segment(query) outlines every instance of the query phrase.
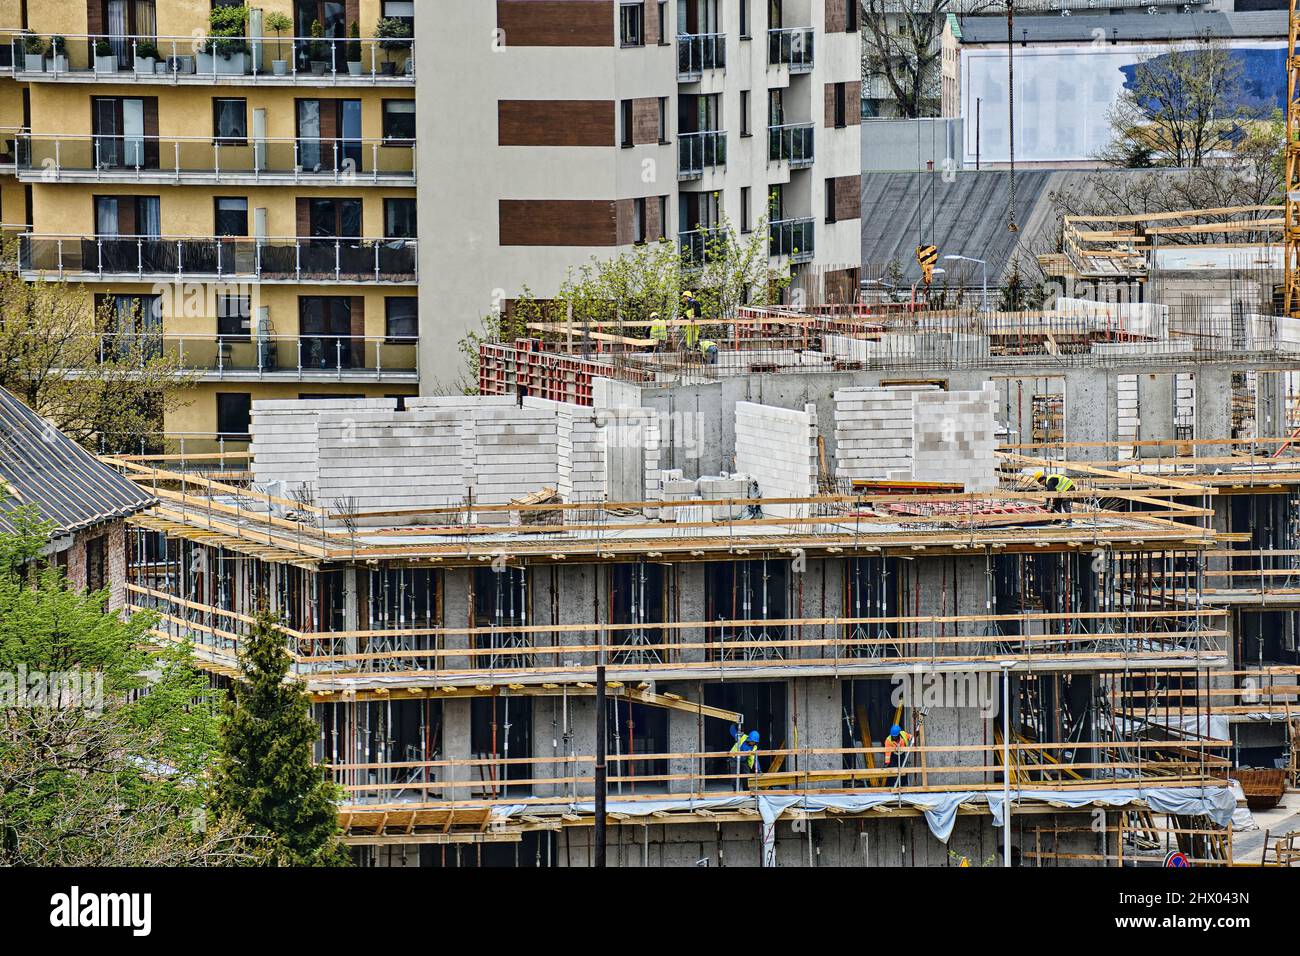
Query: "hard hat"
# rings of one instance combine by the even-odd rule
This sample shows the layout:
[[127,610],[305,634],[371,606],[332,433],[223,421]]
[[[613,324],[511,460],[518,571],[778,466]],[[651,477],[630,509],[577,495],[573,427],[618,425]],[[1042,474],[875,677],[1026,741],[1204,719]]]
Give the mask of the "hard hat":
[[897,724],[893,724],[890,729],[890,737],[898,737],[901,733],[901,727]]
[[649,317],[652,319],[659,319],[659,311],[652,311]]
[[1042,480],[1045,476],[1045,472],[1041,469],[1036,469],[1032,476],[1036,480]]
[[760,737],[759,733],[755,729],[749,733],[749,741],[756,743],[759,741]]
[[689,290],[685,290],[687,291],[683,291],[682,296],[683,299],[689,298],[693,296],[693,293]]

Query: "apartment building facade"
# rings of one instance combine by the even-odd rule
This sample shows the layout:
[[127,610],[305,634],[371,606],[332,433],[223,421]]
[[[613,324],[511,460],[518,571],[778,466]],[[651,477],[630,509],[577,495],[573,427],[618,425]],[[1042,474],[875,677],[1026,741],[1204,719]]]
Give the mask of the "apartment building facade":
[[527,291],[541,299],[555,294],[572,267],[662,238],[697,254],[714,231],[729,226],[743,242],[767,221],[772,265],[793,267],[795,282],[814,299],[844,295],[856,288],[860,178],[860,42],[853,0],[499,0],[493,3],[453,0],[416,24],[416,56],[427,91],[417,102],[419,128],[445,131],[421,144],[417,166],[426,188],[420,197],[422,309],[437,332],[421,339],[421,392],[443,391],[461,372],[460,356],[447,345]]
[[170,354],[199,375],[197,387],[166,402],[164,429],[194,447],[208,440],[245,438],[252,399],[414,394],[418,384],[415,203],[415,84],[411,0],[272,0],[248,6],[211,0],[29,0],[4,4],[3,119],[5,148],[0,213],[18,244],[18,268],[31,281],[67,280],[86,295],[87,334],[98,336],[106,355],[135,344],[146,354]]

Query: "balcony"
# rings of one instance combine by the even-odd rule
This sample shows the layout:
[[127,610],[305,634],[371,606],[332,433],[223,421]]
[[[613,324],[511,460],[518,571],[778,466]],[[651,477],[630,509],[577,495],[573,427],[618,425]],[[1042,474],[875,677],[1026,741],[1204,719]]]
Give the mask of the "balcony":
[[705,71],[718,70],[725,70],[725,34],[714,33],[712,34],[682,34],[677,37],[678,55],[678,80],[687,82],[699,80]]
[[[409,38],[226,37],[206,39],[200,36],[86,35],[55,37],[10,32],[0,40],[13,62],[15,78],[27,82],[75,82],[221,85],[257,84],[315,86],[412,86],[414,82],[414,40]],[[41,47],[41,53],[27,52],[29,44]]]
[[391,339],[378,336],[300,335],[256,335],[234,336],[211,334],[178,335],[163,333],[111,333],[98,336],[99,361],[137,358],[142,361],[163,356],[172,359],[181,370],[200,373],[201,381],[332,381],[369,382],[418,381],[417,339]]
[[251,279],[267,282],[414,284],[417,280],[417,242],[411,239],[345,238],[247,238],[203,237],[97,237],[25,234],[20,236],[18,269],[27,278],[54,278],[74,281],[204,279]]
[[720,227],[700,228],[679,233],[679,245],[683,258],[692,263],[703,263],[711,252],[717,248],[717,244],[725,241],[728,235],[726,230]]
[[769,127],[769,162],[788,162],[792,168],[806,168],[814,163],[814,128],[812,123],[792,124]]
[[678,180],[699,179],[707,168],[725,166],[727,149],[726,131],[714,130],[692,133],[682,133],[678,134],[679,150],[679,161]]
[[112,136],[76,134],[49,136],[20,133],[15,137],[15,162],[17,174],[22,182],[119,182],[165,184],[277,184],[415,186],[415,142],[393,139],[296,138],[216,139],[209,137]]
[[815,220],[811,218],[796,218],[774,221],[769,224],[770,238],[770,254],[772,258],[788,257],[792,263],[810,262],[814,254],[814,232]]
[[769,64],[775,66],[787,66],[791,72],[811,72],[813,65],[814,31],[810,28],[787,28],[768,30]]

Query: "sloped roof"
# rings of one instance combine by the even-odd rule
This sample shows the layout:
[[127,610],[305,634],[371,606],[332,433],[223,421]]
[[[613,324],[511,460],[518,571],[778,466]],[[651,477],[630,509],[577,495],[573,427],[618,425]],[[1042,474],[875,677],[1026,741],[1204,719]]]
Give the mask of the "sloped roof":
[[9,392],[0,387],[0,475],[6,494],[0,498],[0,531],[14,530],[8,515],[21,505],[34,505],[42,519],[55,523],[55,534],[68,534],[101,523],[134,514],[152,505],[156,500],[122,475],[108,467],[40,417]]

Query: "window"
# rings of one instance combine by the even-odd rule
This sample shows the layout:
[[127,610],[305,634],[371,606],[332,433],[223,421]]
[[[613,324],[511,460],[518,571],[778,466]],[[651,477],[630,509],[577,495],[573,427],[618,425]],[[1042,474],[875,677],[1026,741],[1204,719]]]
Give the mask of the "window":
[[659,234],[654,238],[661,239],[667,237],[668,213],[668,196],[658,196],[659,216]]
[[620,42],[622,47],[644,46],[644,1],[634,3],[621,3],[620,8]]
[[740,136],[747,137],[752,135],[750,127],[750,90],[740,90]]
[[658,43],[662,46],[668,44],[666,23],[667,17],[667,5],[666,0],[659,0],[658,5]]
[[415,141],[415,100],[387,100],[383,100],[383,136],[385,140],[394,140]]
[[667,130],[668,128],[668,99],[665,97],[660,97],[658,101],[658,140],[660,144],[664,144],[668,142]]
[[383,18],[399,18],[413,20],[415,13],[415,0],[383,0]]
[[216,299],[218,337],[222,340],[248,340],[251,335],[251,297],[246,295],[220,294]]
[[214,201],[215,207],[215,235],[219,237],[245,237],[249,235],[248,220],[248,200],[244,197],[216,197]]
[[825,180],[825,192],[826,198],[825,223],[832,223],[836,222],[836,181],[833,177]]
[[216,393],[217,411],[217,430],[220,435],[238,439],[248,439],[251,415],[251,393]]
[[620,121],[621,125],[620,140],[622,148],[629,148],[633,146],[633,100],[622,100],[620,104]]
[[[739,31],[741,39],[751,39],[750,31],[749,12],[750,0],[738,0],[739,4]],[[856,0],[850,0],[850,2],[856,2]]]
[[635,198],[633,202],[633,236],[635,244],[644,244],[647,238],[646,231],[646,198]]
[[859,0],[844,0],[846,9],[845,24],[845,33],[851,33],[858,32],[858,10]]
[[782,4],[782,0],[768,0],[768,29],[780,29],[783,27]]
[[213,98],[213,128],[215,142],[224,145],[244,145],[247,139],[246,100],[241,98]]
[[836,128],[843,128],[847,125],[846,110],[846,84],[842,82],[834,84],[833,98],[834,104],[834,124]]
[[415,239],[417,234],[417,208],[415,199],[403,198],[390,198],[384,200],[384,213],[385,217],[384,234],[385,238],[404,238]]
[[741,209],[741,233],[748,233],[752,231],[750,216],[750,201],[751,187],[741,187],[740,195]]
[[137,237],[158,238],[161,234],[159,196],[95,196],[94,200],[96,235],[100,238]]
[[418,296],[404,296],[404,297],[385,297],[385,334],[388,341],[397,343],[412,342],[418,338]]

